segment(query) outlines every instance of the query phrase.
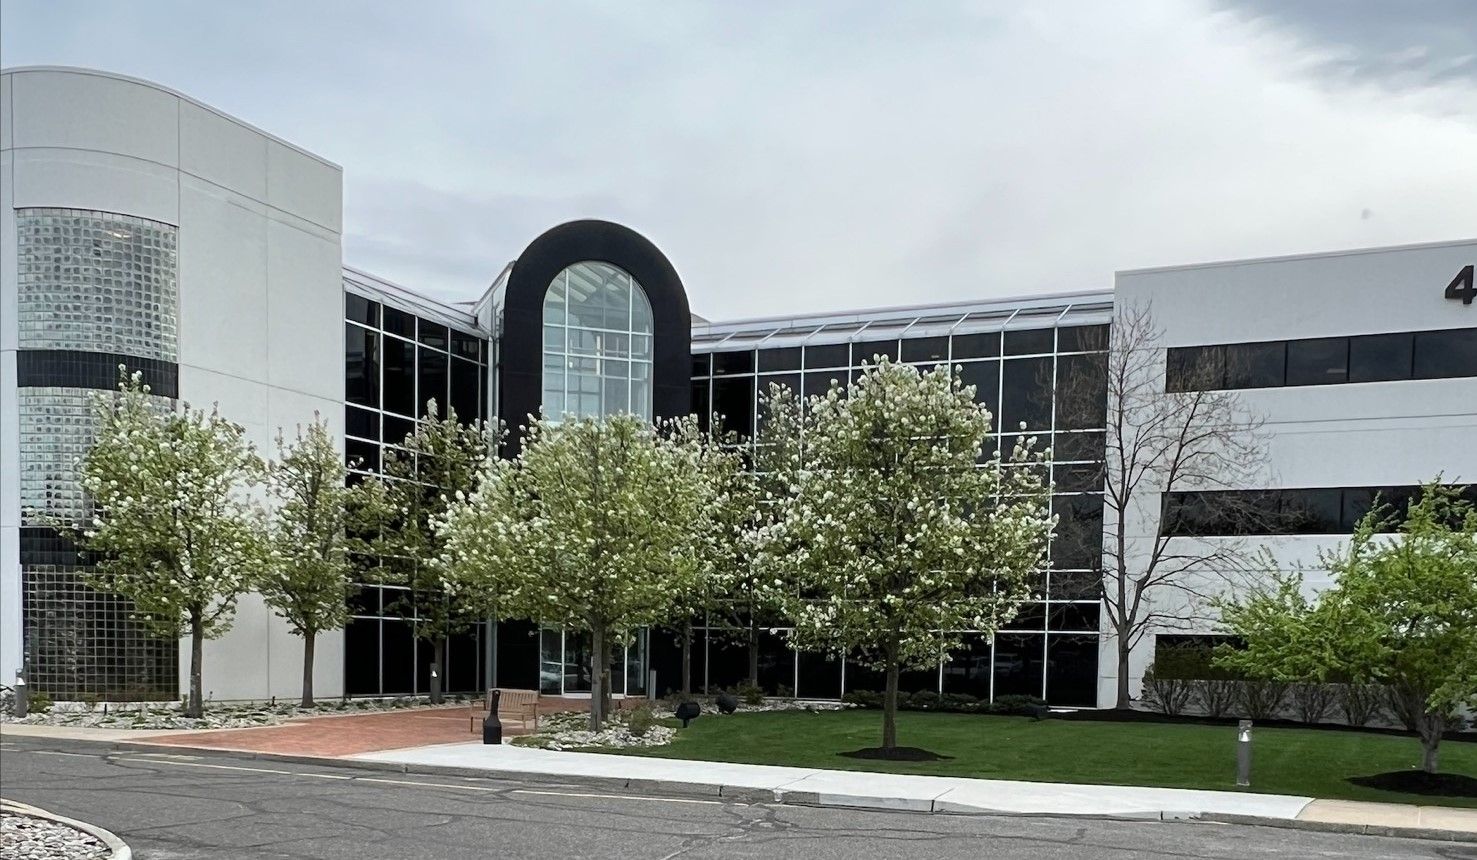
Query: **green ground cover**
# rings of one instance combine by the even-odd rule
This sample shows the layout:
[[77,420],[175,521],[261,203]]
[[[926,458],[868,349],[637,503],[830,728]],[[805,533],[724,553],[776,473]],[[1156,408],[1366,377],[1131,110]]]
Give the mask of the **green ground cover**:
[[[829,712],[775,712],[701,716],[669,746],[620,751],[625,754],[716,761],[1032,781],[1235,790],[1235,728],[1213,725],[1060,720],[962,714],[907,712],[898,713],[898,744],[919,747],[952,758],[925,763],[850,759],[840,753],[878,745],[882,715],[874,710]],[[1252,791],[1342,799],[1477,807],[1477,797],[1430,796],[1380,790],[1351,783],[1348,779],[1416,768],[1422,755],[1416,738],[1378,733],[1265,727],[1255,729]],[[1477,778],[1477,742],[1445,742],[1441,748],[1441,771]]]

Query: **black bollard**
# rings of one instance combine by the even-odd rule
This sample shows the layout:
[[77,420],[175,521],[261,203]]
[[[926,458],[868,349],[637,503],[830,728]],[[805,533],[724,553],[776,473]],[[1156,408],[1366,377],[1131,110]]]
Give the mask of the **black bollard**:
[[483,722],[483,744],[502,744],[503,727],[498,715],[498,708],[500,697],[500,691],[494,690],[488,692],[487,706],[488,710]]
[[686,701],[679,704],[674,712],[674,716],[682,721],[683,728],[686,728],[691,720],[699,716],[701,712],[701,707],[695,701]]

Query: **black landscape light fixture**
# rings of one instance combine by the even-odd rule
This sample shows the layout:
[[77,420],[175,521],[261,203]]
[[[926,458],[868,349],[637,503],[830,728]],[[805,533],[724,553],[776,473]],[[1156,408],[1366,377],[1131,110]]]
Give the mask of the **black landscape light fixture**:
[[489,690],[487,696],[487,703],[488,711],[483,721],[482,740],[484,745],[500,745],[502,741],[503,728],[498,715],[501,690]]
[[682,721],[683,728],[686,728],[691,720],[697,718],[701,713],[701,707],[696,701],[686,701],[679,704],[674,711],[674,716]]
[[737,709],[739,702],[737,698],[730,693],[725,692],[718,695],[715,701],[716,705],[719,712],[726,715],[734,713]]

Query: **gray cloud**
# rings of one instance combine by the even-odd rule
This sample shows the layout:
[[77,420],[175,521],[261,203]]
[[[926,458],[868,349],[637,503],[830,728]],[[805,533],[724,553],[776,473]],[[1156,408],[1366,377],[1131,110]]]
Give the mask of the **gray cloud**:
[[1109,287],[1118,268],[1452,238],[1472,233],[1471,201],[1453,190],[1477,187],[1476,84],[1450,73],[1420,87],[1328,86],[1327,61],[1405,49],[1410,38],[1370,42],[1381,21],[1366,14],[1349,35],[1242,4],[1232,11],[1209,0],[1003,4],[959,0],[953,3],[679,4],[627,2],[372,4],[268,1],[257,4],[138,3],[107,7],[70,0],[6,0],[0,45],[6,64],[56,63],[94,66],[159,80],[345,165],[345,262],[443,298],[472,298],[539,232],[566,219],[603,217],[629,224],[667,251],[688,286],[694,311],[719,318]]
[[1319,73],[1336,81],[1348,83],[1374,83],[1398,90],[1477,81],[1477,3],[1467,0],[1229,0],[1222,0],[1223,6],[1242,17],[1293,33],[1319,55],[1313,63]]

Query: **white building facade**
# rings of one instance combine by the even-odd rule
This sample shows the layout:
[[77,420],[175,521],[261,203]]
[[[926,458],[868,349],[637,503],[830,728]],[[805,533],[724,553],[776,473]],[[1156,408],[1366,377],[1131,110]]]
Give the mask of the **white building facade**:
[[[534,239],[511,264],[489,267],[490,285],[478,301],[451,305],[345,265],[341,247],[342,173],[336,165],[163,86],[79,68],[21,68],[0,73],[0,680],[24,671],[32,688],[58,697],[173,698],[188,685],[179,643],[153,640],[127,620],[127,601],[85,587],[85,561],[53,526],[86,510],[72,470],[89,442],[91,397],[115,385],[118,363],[143,373],[158,397],[218,408],[269,455],[277,432],[322,417],[364,480],[436,400],[465,419],[501,417],[515,424],[554,396],[587,412],[634,407],[657,417],[721,413],[728,430],[752,432],[758,394],[774,381],[809,395],[850,380],[876,354],[924,367],[951,362],[996,414],[1004,446],[1020,428],[1055,448],[1053,507],[1064,523],[1034,600],[997,636],[969,635],[964,650],[904,678],[904,688],[995,696],[1025,693],[1067,706],[1111,706],[1117,679],[1112,645],[1096,596],[1105,516],[1097,473],[1107,428],[1060,410],[1060,383],[1099,372],[1116,307],[1150,305],[1163,334],[1165,386],[1174,386],[1173,361],[1230,349],[1257,372],[1225,381],[1266,424],[1268,463],[1253,489],[1323,512],[1297,534],[1257,536],[1286,568],[1314,563],[1319,549],[1336,543],[1375,491],[1388,497],[1432,478],[1477,482],[1477,313],[1459,276],[1477,262],[1477,240],[1127,272],[1091,291],[1010,299],[721,322],[692,318],[677,271],[653,244],[622,226],[592,221],[563,224]],[[401,586],[364,582],[350,599],[352,621],[318,640],[315,687],[321,697],[399,695],[428,690],[430,655]],[[447,643],[446,688],[533,687],[564,694],[587,690],[586,644],[575,634],[522,621],[485,619]],[[255,595],[244,597],[230,633],[205,645],[204,691],[217,700],[293,696],[300,688],[301,644]],[[760,641],[760,683],[771,692],[830,699],[880,681],[844,655],[794,653],[779,625]],[[748,656],[709,619],[698,619],[694,687],[731,687],[747,676]],[[679,687],[680,660],[671,633],[652,630],[620,657],[627,693],[640,694],[651,669],[662,688]],[[1166,526],[1160,512],[1186,501],[1152,494],[1128,525],[1140,542]],[[1155,647],[1149,635],[1129,665],[1135,690]],[[1202,523],[1175,540],[1226,540]]]

